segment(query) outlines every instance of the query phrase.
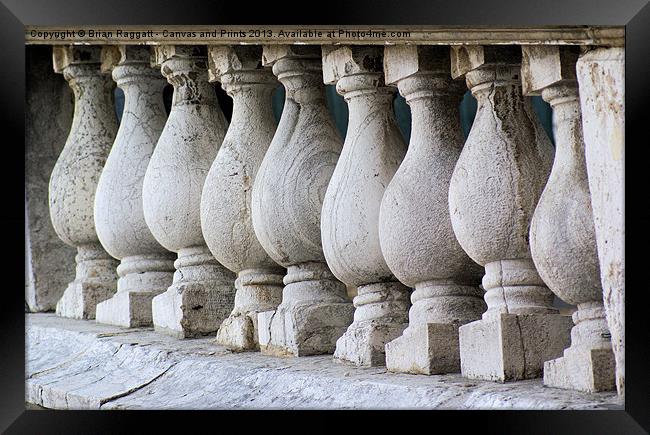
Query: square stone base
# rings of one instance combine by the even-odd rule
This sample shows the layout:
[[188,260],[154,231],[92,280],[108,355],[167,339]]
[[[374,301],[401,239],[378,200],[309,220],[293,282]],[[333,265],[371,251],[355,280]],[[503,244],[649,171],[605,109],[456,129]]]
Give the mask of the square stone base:
[[544,385],[551,387],[591,392],[611,391],[616,389],[615,374],[615,360],[613,351],[609,349],[575,349],[569,348],[564,353],[564,357],[544,362]]
[[407,324],[389,324],[374,320],[368,321],[354,322],[337,342],[334,358],[344,361],[350,362],[358,366],[383,366],[386,364],[385,359],[385,344],[399,337],[407,326]]
[[215,342],[226,347],[230,350],[235,352],[252,351],[259,350],[259,343],[257,327],[257,312],[240,313],[232,314],[227,318],[223,322],[219,328]]
[[149,291],[119,291],[113,297],[98,304],[96,310],[96,321],[99,323],[108,324],[130,328],[152,326],[153,322],[152,317],[152,299],[160,293]]
[[95,319],[96,309],[97,304],[112,297],[115,293],[117,284],[116,282],[112,285],[103,282],[81,281],[74,281],[69,284],[60,300],[56,303],[56,314],[62,317],[81,319]]
[[345,331],[353,320],[354,308],[351,303],[319,303],[315,304],[280,305],[276,311],[266,311],[258,314],[258,328],[260,349],[263,354],[279,356],[302,356],[324,354],[330,354],[334,352],[337,340]]
[[460,358],[458,338],[458,327],[450,324],[443,324],[427,323],[429,324],[412,325],[408,327],[400,337],[386,344],[385,348],[386,356],[386,366],[388,371],[395,372],[429,375],[433,374],[456,373],[460,372]]
[[559,357],[570,344],[570,333],[573,323],[570,317],[556,314],[529,314],[523,315],[501,314],[492,318],[482,319],[459,327],[459,341],[462,375],[468,378],[503,382],[541,377],[544,362]]
[[166,291],[152,298],[152,317],[155,331],[179,338],[187,338],[214,335],[222,322],[229,314],[233,307],[234,301],[234,292],[230,290],[226,291],[222,286],[207,287],[201,283],[182,283],[184,284],[173,285]]

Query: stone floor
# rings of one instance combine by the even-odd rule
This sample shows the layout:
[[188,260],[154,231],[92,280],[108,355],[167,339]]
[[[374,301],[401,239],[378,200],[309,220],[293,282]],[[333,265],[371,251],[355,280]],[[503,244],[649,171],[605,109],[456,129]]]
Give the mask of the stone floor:
[[540,379],[502,384],[464,379],[458,375],[419,376],[390,374],[383,368],[358,368],[334,361],[331,356],[317,356],[292,359],[264,356],[258,353],[233,353],[213,343],[211,338],[187,340],[179,340],[157,334],[150,329],[125,329],[97,324],[93,321],[63,319],[51,314],[27,314],[26,319],[26,401],[41,407],[63,409],[223,409],[230,408],[263,409],[380,409],[392,408],[413,409],[622,409],[622,401],[613,393],[588,394],[544,387]]

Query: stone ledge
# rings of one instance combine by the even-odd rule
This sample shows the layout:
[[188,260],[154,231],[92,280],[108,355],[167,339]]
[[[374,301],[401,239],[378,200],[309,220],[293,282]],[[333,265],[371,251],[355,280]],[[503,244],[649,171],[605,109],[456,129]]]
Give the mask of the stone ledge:
[[233,353],[213,343],[213,338],[182,340],[160,335],[149,329],[126,329],[98,324],[92,321],[64,319],[51,314],[27,314],[26,319],[26,401],[46,408],[67,409],[385,409],[393,408],[412,409],[623,409],[622,402],[614,393],[589,394],[544,387],[540,379],[503,384],[469,380],[456,375],[423,376],[387,373],[385,368],[357,368],[333,361],[331,355],[296,358],[277,358],[254,353]]

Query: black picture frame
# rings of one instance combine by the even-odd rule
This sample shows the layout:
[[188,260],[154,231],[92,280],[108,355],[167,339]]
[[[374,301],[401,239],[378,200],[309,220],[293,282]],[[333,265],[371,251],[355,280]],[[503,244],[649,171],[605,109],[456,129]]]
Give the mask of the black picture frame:
[[[267,2],[258,4],[217,0],[114,0],[110,1],[68,0],[3,0],[0,6],[0,39],[2,62],[2,131],[4,143],[0,174],[3,210],[0,215],[3,242],[3,285],[0,322],[0,430],[11,434],[79,433],[152,433],[161,427],[171,428],[174,422],[189,424],[204,420],[212,432],[237,429],[224,419],[235,419],[248,428],[261,422],[268,431],[307,428],[292,419],[305,418],[314,429],[343,431],[353,422],[360,422],[365,432],[376,424],[411,430],[461,431],[470,427],[482,433],[586,433],[648,433],[650,428],[650,327],[647,322],[649,305],[647,286],[641,285],[649,245],[650,209],[647,205],[649,188],[647,151],[648,133],[645,127],[648,121],[650,62],[650,6],[647,0],[552,0],[543,2],[467,0],[418,2],[410,0],[393,1],[385,0],[346,2]],[[482,25],[486,26],[581,25],[624,25],[626,30],[626,135],[628,143],[625,173],[626,277],[626,391],[625,410],[597,411],[424,411],[402,416],[392,411],[354,413],[331,411],[331,416],[313,412],[272,412],[257,419],[248,411],[170,412],[148,411],[131,412],[25,410],[24,299],[18,288],[19,252],[25,248],[20,235],[24,228],[24,198],[20,194],[20,184],[25,178],[18,144],[24,141],[25,85],[25,50],[24,29],[26,25],[198,24],[225,25],[285,24],[300,25]],[[422,419],[416,427],[413,417]],[[137,422],[143,425],[139,430],[134,429]],[[188,426],[187,433],[198,432]]]

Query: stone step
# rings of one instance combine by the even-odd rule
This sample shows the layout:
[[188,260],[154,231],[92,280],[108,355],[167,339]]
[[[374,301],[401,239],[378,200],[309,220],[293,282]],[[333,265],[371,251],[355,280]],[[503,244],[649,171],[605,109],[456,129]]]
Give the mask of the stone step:
[[156,333],[151,329],[128,329],[98,324],[93,321],[65,319],[51,314],[26,314],[26,402],[43,407],[62,409],[390,409],[624,409],[615,392],[591,394],[544,387],[540,378],[505,384],[464,379],[459,374],[424,376],[388,373],[384,367],[360,368],[333,361],[331,355],[294,358],[282,358],[253,353],[233,353],[214,343],[214,337],[180,340]]

